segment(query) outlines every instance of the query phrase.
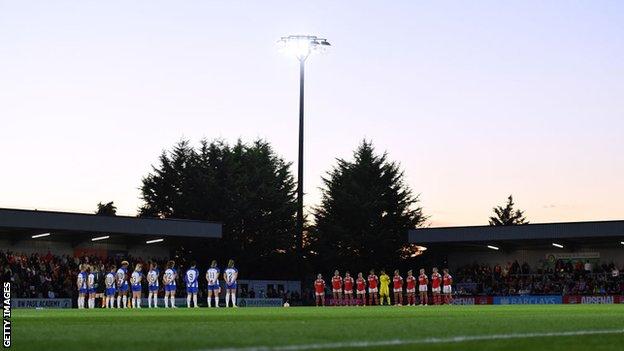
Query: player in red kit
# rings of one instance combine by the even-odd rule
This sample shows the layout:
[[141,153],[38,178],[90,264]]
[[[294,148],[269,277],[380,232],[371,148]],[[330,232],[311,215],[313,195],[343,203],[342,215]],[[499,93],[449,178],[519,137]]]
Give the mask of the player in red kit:
[[421,307],[422,305],[426,306],[428,303],[428,279],[426,274],[425,273],[425,269],[420,269],[420,274],[418,278],[419,287],[420,303]]
[[366,281],[363,277],[363,276],[362,272],[359,272],[356,281],[356,283],[357,303],[362,305],[365,306],[366,304]]
[[349,275],[351,274],[347,271],[345,274],[344,283],[344,292],[345,304],[350,306],[355,304],[354,303],[353,291],[354,279]]
[[452,302],[452,287],[453,279],[451,275],[449,274],[449,270],[444,268],[443,273],[443,285],[444,303],[447,304],[451,304]]
[[433,301],[435,305],[439,305],[441,302],[441,294],[440,296],[441,289],[442,277],[438,272],[438,270],[435,266],[432,270],[433,272],[431,277],[432,289]]
[[395,306],[402,306],[403,300],[403,279],[400,275],[399,270],[395,270],[394,272],[393,283],[393,290],[394,294]]
[[406,281],[406,286],[407,298],[408,306],[412,306],[415,305],[415,295],[416,279],[413,275],[412,270],[409,270],[407,274]]
[[316,300],[316,306],[324,306],[325,304],[325,283],[323,279],[321,274],[318,274],[316,279],[314,283],[315,294]]
[[335,269],[334,275],[332,278],[332,286],[333,300],[333,304],[334,306],[341,305],[342,303],[342,285],[343,281],[341,276],[339,275],[339,271]]
[[379,281],[377,276],[375,275],[375,271],[371,270],[367,280],[368,280],[369,300],[369,305],[378,305],[379,303],[378,286]]

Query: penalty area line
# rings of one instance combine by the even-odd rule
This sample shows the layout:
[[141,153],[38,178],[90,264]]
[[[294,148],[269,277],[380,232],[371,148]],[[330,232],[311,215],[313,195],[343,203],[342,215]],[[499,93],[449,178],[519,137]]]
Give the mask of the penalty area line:
[[349,348],[360,348],[386,346],[397,346],[406,345],[429,344],[460,343],[464,342],[515,339],[523,339],[553,337],[581,336],[588,335],[624,334],[624,329],[613,329],[611,330],[581,330],[575,331],[553,332],[518,333],[504,334],[478,335],[469,335],[449,337],[437,337],[418,339],[397,339],[374,341],[359,341],[347,342],[325,343],[305,344],[277,346],[266,346],[231,348],[218,348],[202,349],[197,351],[298,351]]

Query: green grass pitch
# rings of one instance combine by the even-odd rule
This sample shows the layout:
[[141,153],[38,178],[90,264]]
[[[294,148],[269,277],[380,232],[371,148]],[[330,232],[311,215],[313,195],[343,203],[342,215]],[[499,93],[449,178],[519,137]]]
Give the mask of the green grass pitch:
[[13,309],[12,314],[12,349],[17,350],[85,350],[89,351],[194,350],[217,350],[227,348],[233,351],[272,350],[292,351],[341,349],[432,350],[624,350],[624,305],[560,305],[534,306],[438,306],[416,307],[331,307],[321,308],[307,307],[275,308],[201,309],[153,310],[25,310]]

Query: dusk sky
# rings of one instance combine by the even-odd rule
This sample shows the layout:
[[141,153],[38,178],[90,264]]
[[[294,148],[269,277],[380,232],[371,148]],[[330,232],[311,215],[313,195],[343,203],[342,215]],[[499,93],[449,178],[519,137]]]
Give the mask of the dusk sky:
[[493,205],[502,204],[510,193],[532,222],[624,219],[624,1],[519,1],[515,4],[497,1],[144,1],[0,1],[0,207],[10,207],[92,212],[98,202],[114,201],[121,214],[137,214],[141,178],[148,173],[162,150],[187,137],[196,145],[201,138],[251,141],[257,137],[269,140],[282,157],[297,163],[298,62],[279,53],[275,44],[281,35],[310,34],[326,37],[334,45],[326,54],[310,57],[307,66],[306,87],[305,202],[308,207],[319,203],[321,178],[335,163],[335,157],[351,158],[352,151],[364,137],[373,141],[377,149],[400,163],[412,188],[419,196],[430,226],[486,224]]

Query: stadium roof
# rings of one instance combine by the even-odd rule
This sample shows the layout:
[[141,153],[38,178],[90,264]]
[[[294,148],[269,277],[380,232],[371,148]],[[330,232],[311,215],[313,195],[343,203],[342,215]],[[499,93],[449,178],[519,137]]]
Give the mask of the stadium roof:
[[545,245],[550,246],[554,241],[577,245],[581,245],[585,243],[614,245],[612,243],[619,243],[624,237],[624,220],[614,220],[612,221],[572,222],[562,223],[550,223],[530,224],[514,226],[478,226],[456,227],[422,228],[410,230],[408,235],[410,243],[425,245],[439,245],[464,247],[469,246],[477,246],[500,243],[516,247]]
[[191,238],[220,238],[222,233],[222,225],[219,223],[191,220],[149,218],[124,216],[105,216],[92,214],[0,208],[0,235],[8,236],[12,239],[21,239],[28,235],[50,232],[61,237],[77,239],[84,239],[93,234],[119,235],[125,238],[132,237],[168,237]]

